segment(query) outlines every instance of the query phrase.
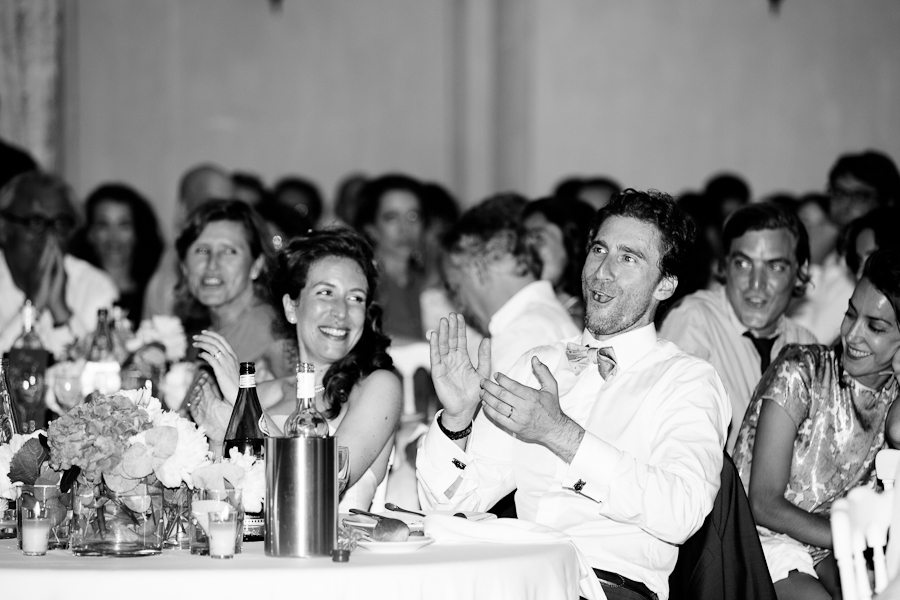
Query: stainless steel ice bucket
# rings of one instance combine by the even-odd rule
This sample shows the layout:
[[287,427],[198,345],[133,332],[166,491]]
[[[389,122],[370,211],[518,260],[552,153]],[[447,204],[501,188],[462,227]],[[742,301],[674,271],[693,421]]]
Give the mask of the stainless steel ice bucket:
[[268,556],[297,557],[330,556],[337,543],[337,509],[338,505],[337,452],[335,438],[282,438],[268,437],[266,441],[266,503],[265,512],[266,528],[265,551]]

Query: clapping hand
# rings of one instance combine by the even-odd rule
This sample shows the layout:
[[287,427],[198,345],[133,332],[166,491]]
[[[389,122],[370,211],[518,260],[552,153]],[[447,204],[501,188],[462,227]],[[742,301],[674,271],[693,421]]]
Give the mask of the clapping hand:
[[225,338],[216,332],[205,330],[199,334],[193,336],[193,346],[201,350],[199,357],[208,363],[212,369],[224,400],[233,405],[237,397],[239,378],[239,364],[235,352]]
[[583,436],[583,429],[563,412],[559,403],[557,382],[548,368],[536,357],[531,358],[532,369],[542,388],[536,389],[524,385],[500,373],[495,374],[496,383],[486,378],[483,383],[482,399],[484,413],[494,424],[523,441],[543,445],[568,462],[572,460]]
[[72,315],[66,303],[65,297],[67,278],[64,266],[64,254],[56,236],[48,236],[38,266],[39,285],[33,301],[38,314],[45,309],[50,310],[55,324],[61,324],[67,322]]
[[490,342],[488,338],[483,339],[479,347],[477,367],[473,366],[467,351],[465,320],[461,314],[451,313],[448,318],[441,318],[437,332],[433,332],[430,338],[431,372],[433,382],[439,399],[444,407],[442,422],[449,430],[460,430],[465,428],[472,420],[481,401],[480,394],[482,382],[490,375]]

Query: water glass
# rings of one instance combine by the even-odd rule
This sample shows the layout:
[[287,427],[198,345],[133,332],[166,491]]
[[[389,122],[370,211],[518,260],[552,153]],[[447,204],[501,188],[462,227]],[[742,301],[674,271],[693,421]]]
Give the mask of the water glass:
[[43,507],[37,506],[32,509],[23,509],[21,525],[22,529],[22,550],[24,555],[29,556],[41,556],[46,554],[48,550],[51,521],[49,516]]
[[243,537],[243,530],[244,512],[242,504],[242,489],[218,489],[196,488],[193,492],[191,500],[190,549],[191,554],[206,555],[210,554],[209,529],[209,513],[226,511],[235,514],[235,554],[240,554]]
[[213,511],[208,513],[208,538],[209,554],[211,558],[220,559],[232,559],[235,553],[237,513],[233,510],[223,510],[221,511]]
[[0,499],[0,539],[8,539],[17,537],[17,513],[14,503],[11,508],[7,503],[6,507],[3,507],[8,501]]

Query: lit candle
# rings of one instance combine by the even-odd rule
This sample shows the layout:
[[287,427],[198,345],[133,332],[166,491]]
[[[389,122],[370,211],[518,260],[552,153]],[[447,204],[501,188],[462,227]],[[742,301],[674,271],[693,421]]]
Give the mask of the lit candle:
[[224,558],[229,559],[234,557],[236,538],[236,515],[232,513],[224,515],[220,513],[209,513],[208,533],[209,547],[209,555],[213,558]]
[[22,518],[22,546],[23,554],[30,556],[37,556],[46,555],[48,548],[48,542],[50,526],[50,519],[46,517],[40,517],[36,518]]

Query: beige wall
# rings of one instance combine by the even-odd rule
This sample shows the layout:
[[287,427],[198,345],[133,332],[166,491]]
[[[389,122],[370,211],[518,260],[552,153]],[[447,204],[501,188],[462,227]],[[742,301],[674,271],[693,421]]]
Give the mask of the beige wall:
[[574,170],[611,172],[628,185],[675,191],[702,184],[712,170],[733,169],[745,174],[757,193],[822,189],[829,167],[840,152],[868,147],[881,148],[900,160],[900,4],[894,0],[784,0],[780,16],[769,15],[765,0],[575,0],[563,3],[540,0],[535,48],[533,175],[529,188],[541,192],[562,174]]
[[443,3],[406,0],[300,2],[285,0],[281,12],[272,11],[267,0],[95,0],[77,3],[74,27],[77,38],[74,64],[77,107],[68,173],[82,194],[104,179],[125,179],[150,195],[160,208],[167,227],[180,173],[197,162],[211,160],[227,168],[257,171],[270,183],[284,173],[301,173],[315,178],[329,196],[338,177],[359,169],[372,173],[390,169],[405,169],[424,177],[445,180],[449,173],[447,41]]
[[66,173],[81,194],[108,178],[127,180],[154,198],[168,227],[178,177],[189,165],[206,160],[262,173],[268,181],[291,171],[314,177],[329,196],[339,178],[350,171],[400,169],[451,185],[468,204],[497,188],[515,187],[529,194],[543,194],[562,176],[574,172],[609,173],[629,185],[677,191],[700,185],[713,170],[732,169],[745,173],[757,193],[821,187],[829,166],[839,152],[872,146],[900,157],[900,7],[896,0],[785,0],[780,16],[770,15],[765,0],[284,0],[280,13],[266,0],[93,0],[68,4],[70,23],[66,73],[67,125]]

